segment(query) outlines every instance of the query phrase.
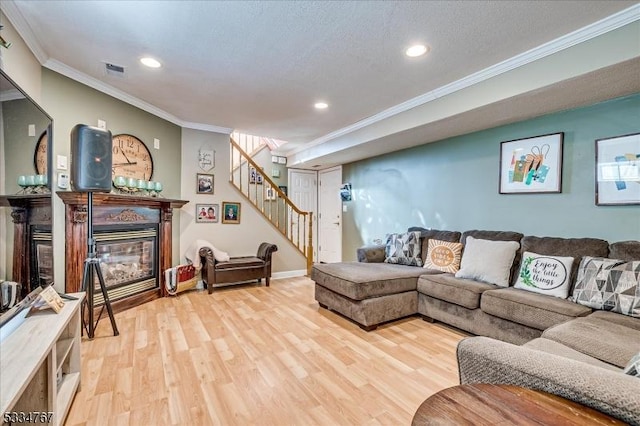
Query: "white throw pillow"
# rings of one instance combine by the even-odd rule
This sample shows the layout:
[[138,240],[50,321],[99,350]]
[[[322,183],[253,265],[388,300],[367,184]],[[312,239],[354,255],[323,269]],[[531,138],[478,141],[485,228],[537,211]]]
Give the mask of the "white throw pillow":
[[525,252],[523,255],[517,282],[513,287],[529,291],[561,298],[567,298],[570,288],[570,279],[571,269],[574,261],[574,257],[547,256],[538,254],[531,252]]
[[469,235],[466,240],[460,270],[456,273],[454,277],[472,279],[508,288],[509,284],[510,270],[520,243],[513,241],[496,241],[477,239]]

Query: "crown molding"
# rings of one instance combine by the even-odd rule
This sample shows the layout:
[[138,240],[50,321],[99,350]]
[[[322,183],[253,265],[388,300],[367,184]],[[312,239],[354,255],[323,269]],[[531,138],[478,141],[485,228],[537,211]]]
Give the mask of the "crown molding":
[[233,128],[223,127],[219,126],[193,122],[182,122],[181,126],[185,128],[193,129],[224,134],[231,134],[234,130]]
[[49,69],[81,83],[92,88],[143,110],[164,119],[177,125],[181,125],[181,120],[169,113],[148,103],[128,94],[93,77],[87,75],[57,60],[50,59],[42,65]]
[[113,97],[181,127],[220,133],[230,134],[233,129],[219,126],[200,123],[186,122],[167,112],[157,107],[131,95],[99,80],[83,73],[57,60],[49,59],[43,66],[94,89]]
[[[396,115],[484,81],[594,38],[627,25],[640,19],[640,3],[580,29],[463,78],[394,106],[365,119],[325,135],[290,151],[285,155],[292,155],[374,124]],[[219,133],[230,134],[233,129],[204,123],[186,122],[165,111],[85,74],[58,61],[49,58],[32,30],[13,0],[2,0],[2,12],[7,16],[36,58],[43,66],[157,116],[182,127]]]
[[39,62],[43,65],[49,58],[49,57],[42,47],[37,37],[13,0],[2,0],[1,5],[2,5],[1,10],[9,20],[23,40]]
[[315,146],[322,144],[379,122],[396,115],[479,83],[499,75],[528,64],[627,25],[636,21],[640,20],[640,3],[631,7],[570,33],[470,75],[394,106],[353,124],[327,134],[299,147],[287,152],[287,156],[297,154]]

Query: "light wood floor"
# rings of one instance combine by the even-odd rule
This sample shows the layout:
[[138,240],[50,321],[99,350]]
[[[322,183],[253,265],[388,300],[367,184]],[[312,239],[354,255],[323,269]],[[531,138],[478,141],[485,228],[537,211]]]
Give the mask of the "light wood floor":
[[336,313],[319,308],[313,297],[313,282],[307,278],[272,280],[270,288],[254,285],[227,287],[209,295],[205,292],[187,292],[176,297],[159,299],[115,315],[120,335],[113,337],[108,317],[102,318],[96,330],[96,339],[82,341],[82,383],[67,419],[66,425],[315,425],[408,425],[421,402],[436,391],[459,383],[454,348],[465,335],[440,324],[430,324],[416,317],[395,322],[368,333]]

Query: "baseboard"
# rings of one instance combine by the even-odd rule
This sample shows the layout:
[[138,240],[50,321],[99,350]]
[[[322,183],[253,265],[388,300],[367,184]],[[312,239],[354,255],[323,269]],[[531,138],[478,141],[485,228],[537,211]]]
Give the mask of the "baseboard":
[[307,275],[307,271],[305,270],[294,270],[290,271],[285,271],[272,273],[272,279],[286,278],[290,278],[303,276]]

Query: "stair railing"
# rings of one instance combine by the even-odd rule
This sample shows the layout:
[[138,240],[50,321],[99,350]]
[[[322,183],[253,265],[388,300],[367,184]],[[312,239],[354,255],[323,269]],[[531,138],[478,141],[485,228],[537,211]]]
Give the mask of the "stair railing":
[[236,188],[262,215],[266,219],[304,255],[306,259],[307,274],[310,274],[313,263],[313,229],[312,212],[307,212],[300,210],[264,171],[242,148],[232,137],[230,141],[231,145],[230,156],[231,164],[237,165],[231,168],[230,175],[230,181]]

